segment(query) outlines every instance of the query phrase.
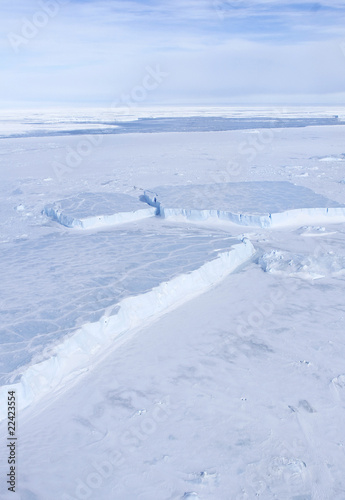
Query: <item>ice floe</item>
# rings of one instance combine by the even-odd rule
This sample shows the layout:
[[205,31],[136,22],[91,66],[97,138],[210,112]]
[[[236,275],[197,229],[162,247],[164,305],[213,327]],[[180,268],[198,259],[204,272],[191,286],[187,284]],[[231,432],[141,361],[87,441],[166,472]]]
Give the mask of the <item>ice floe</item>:
[[28,242],[23,242],[5,251],[1,263],[1,272],[5,283],[11,283],[19,273],[22,277],[21,290],[16,287],[7,288],[1,314],[2,329],[1,360],[2,383],[12,377],[14,384],[3,386],[0,393],[14,387],[19,395],[20,407],[25,407],[38,398],[88,369],[90,359],[94,354],[110,348],[115,338],[127,331],[201,293],[251,258],[255,251],[249,240],[240,241],[225,234],[195,229],[188,233],[175,227],[165,228],[165,234],[157,234],[156,229],[146,230],[130,229],[93,233],[72,233],[66,238],[65,234]]
[[144,197],[148,204],[157,208],[161,217],[168,218],[185,218],[198,221],[214,218],[246,226],[252,226],[267,227],[328,222],[345,222],[345,206],[316,193],[310,189],[287,182],[264,181],[262,182],[245,182],[197,185],[171,186],[160,186],[152,190],[145,191]]
[[46,206],[43,211],[47,216],[65,226],[71,228],[89,229],[102,226],[111,225],[138,220],[155,215],[155,209],[144,204],[134,197],[120,193],[81,193],[74,196]]

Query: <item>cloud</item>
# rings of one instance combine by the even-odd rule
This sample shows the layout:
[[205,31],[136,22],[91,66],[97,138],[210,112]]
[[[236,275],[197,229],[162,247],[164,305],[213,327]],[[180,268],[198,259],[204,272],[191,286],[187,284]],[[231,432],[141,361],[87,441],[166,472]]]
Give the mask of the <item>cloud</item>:
[[[0,28],[3,34],[0,49],[3,70],[0,82],[0,92],[4,106],[7,101],[96,104],[107,105],[140,84],[145,75],[147,65],[158,65],[170,75],[148,98],[147,103],[194,102],[231,102],[255,95],[259,100],[272,96],[284,96],[288,99],[311,95],[322,96],[338,95],[345,86],[345,55],[340,46],[345,39],[343,2],[322,0],[286,3],[276,0],[150,0],[141,1],[113,0],[72,0],[60,5],[55,15],[48,15],[48,21],[37,27],[35,22],[46,5],[60,0],[16,0],[15,5],[8,0],[3,0]],[[37,32],[14,49],[10,34],[22,37],[29,22]]]

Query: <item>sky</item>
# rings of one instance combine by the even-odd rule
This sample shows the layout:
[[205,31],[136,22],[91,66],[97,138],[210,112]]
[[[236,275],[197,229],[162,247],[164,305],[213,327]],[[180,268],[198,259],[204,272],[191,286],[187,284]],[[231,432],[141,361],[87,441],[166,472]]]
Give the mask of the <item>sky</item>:
[[305,1],[250,0],[17,0],[2,0],[0,8],[0,56],[1,60],[0,107],[51,106],[99,106],[109,108],[118,106],[183,105],[320,104],[345,105],[345,2],[336,0]]

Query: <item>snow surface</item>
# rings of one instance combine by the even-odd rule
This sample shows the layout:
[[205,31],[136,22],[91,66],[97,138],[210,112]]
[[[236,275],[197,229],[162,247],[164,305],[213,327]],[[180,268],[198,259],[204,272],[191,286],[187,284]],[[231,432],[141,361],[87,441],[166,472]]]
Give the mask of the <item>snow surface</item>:
[[153,207],[146,208],[138,199],[131,196],[119,193],[81,193],[67,199],[48,205],[44,208],[44,213],[49,217],[63,225],[72,228],[89,229],[93,228],[138,220],[155,215],[156,211]]
[[[157,229],[143,227],[119,231],[103,232],[84,235],[62,233],[61,237],[46,238],[23,243],[4,252],[1,264],[2,283],[14,283],[18,274],[22,277],[20,292],[15,286],[2,290],[3,302],[1,316],[1,383],[17,379],[16,389],[19,395],[20,408],[26,407],[31,402],[87,367],[93,354],[115,337],[145,320],[164,311],[195,294],[200,293],[250,258],[256,252],[248,240],[240,243],[226,235],[195,230],[187,235],[175,228],[166,228],[164,234],[157,234]],[[5,397],[8,387],[2,389],[0,397]],[[0,419],[6,418],[4,410],[0,415]]]
[[245,182],[199,185],[169,186],[159,186],[150,191],[145,191],[144,197],[150,205],[157,207],[161,216],[165,218],[177,217],[181,216],[191,220],[204,220],[210,218],[217,218],[230,221],[240,225],[266,227],[296,224],[326,222],[345,222],[345,206],[315,193],[310,189],[285,182]]
[[[6,421],[1,422],[0,498],[20,500],[150,500],[154,499],[247,500],[254,498],[300,500],[343,500],[345,496],[344,426],[345,384],[344,346],[345,224],[328,219],[273,227],[243,226],[216,219],[185,221],[152,217],[116,226],[80,231],[62,226],[46,217],[44,207],[56,200],[95,200],[95,193],[129,195],[137,199],[156,186],[208,186],[222,183],[289,182],[342,205],[345,201],[343,161],[318,161],[322,158],[343,158],[344,129],[341,125],[283,128],[266,137],[257,125],[251,130],[220,132],[107,135],[75,168],[66,169],[63,179],[55,176],[54,161],[63,163],[71,148],[76,152],[80,139],[75,135],[1,139],[0,170],[0,195],[1,307],[2,321],[13,344],[2,333],[3,380],[25,373],[18,388],[18,473],[16,494],[6,491]],[[318,115],[319,110],[292,110],[300,119]],[[248,157],[238,145],[249,143],[256,153]],[[56,328],[51,336],[38,328],[47,324]],[[191,204],[205,199],[192,189]],[[341,113],[334,110],[323,110],[323,117]],[[121,304],[128,312],[118,323]],[[228,169],[229,162],[240,165],[234,172]],[[1,409],[7,405],[2,392]],[[269,203],[279,205],[278,196]],[[161,113],[153,109],[149,117]]]

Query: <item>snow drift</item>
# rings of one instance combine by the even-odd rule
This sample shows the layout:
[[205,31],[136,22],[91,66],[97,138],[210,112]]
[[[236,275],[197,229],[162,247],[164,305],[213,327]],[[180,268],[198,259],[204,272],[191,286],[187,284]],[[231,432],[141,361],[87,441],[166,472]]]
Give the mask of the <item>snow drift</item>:
[[273,250],[262,255],[259,261],[261,268],[266,272],[277,275],[281,275],[313,280],[328,277],[345,276],[345,256],[338,255],[332,251],[316,253],[315,255],[305,255],[279,250]]

